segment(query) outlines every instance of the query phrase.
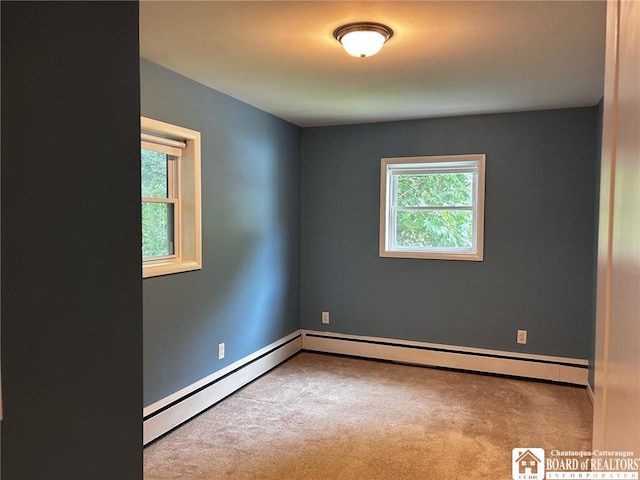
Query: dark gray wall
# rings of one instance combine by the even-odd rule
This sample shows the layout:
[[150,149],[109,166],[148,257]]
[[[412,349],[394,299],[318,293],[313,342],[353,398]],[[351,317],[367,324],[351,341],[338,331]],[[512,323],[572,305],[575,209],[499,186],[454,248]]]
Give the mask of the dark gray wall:
[[[596,108],[562,110],[450,118],[365,125],[305,129],[302,133],[302,253],[301,320],[303,328],[495,349],[584,358],[589,358],[593,302],[594,208],[596,173]],[[487,153],[484,262],[472,262],[382,258],[378,256],[380,157],[457,154]],[[529,343],[523,347],[515,343],[517,328],[529,331]],[[322,310],[331,312],[331,325],[323,326],[319,318]]]
[[140,271],[138,2],[1,2],[2,87],[2,374],[5,416],[2,425],[2,476],[5,480],[22,479],[142,479],[142,311],[142,286]]
[[[141,106],[143,115],[200,131],[202,136],[203,269],[199,271],[145,279],[143,283],[144,311],[144,386],[145,406],[259,349],[299,328],[300,136],[299,128],[150,62],[141,60]],[[217,361],[217,345],[220,341],[226,344],[226,359]]]

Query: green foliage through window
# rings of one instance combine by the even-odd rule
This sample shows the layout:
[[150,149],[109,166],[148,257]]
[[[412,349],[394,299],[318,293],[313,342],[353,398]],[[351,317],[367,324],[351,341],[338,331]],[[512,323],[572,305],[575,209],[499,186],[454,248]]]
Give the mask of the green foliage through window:
[[483,261],[484,249],[484,203],[486,154],[461,154],[451,155],[381,158],[380,233],[379,255],[383,257],[475,261]]
[[401,247],[434,248],[472,248],[472,212],[466,211],[433,210],[431,211],[399,211],[397,215],[396,246]]
[[174,208],[173,204],[146,202],[142,202],[142,249],[143,259],[172,255],[174,252],[173,226]]
[[164,153],[145,149],[141,149],[141,193],[142,197],[168,197],[168,155]]
[[472,206],[472,199],[473,173],[435,173],[433,174],[404,174],[396,176],[397,182],[397,199],[396,203],[397,207],[426,206],[432,207],[447,206]]
[[408,247],[425,248],[471,248],[473,237],[473,173],[435,173],[403,174],[395,175],[396,185],[395,191],[396,219],[395,246],[402,248]]
[[142,253],[143,259],[168,256],[174,254],[174,203],[159,201],[148,201],[152,199],[169,199],[171,195],[170,180],[170,170],[173,166],[173,162],[167,154],[151,150],[141,149],[141,171],[142,215]]

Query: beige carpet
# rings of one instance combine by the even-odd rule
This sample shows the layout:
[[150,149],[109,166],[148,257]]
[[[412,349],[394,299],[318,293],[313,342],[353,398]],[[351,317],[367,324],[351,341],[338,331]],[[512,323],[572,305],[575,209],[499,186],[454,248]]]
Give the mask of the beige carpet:
[[517,447],[539,447],[547,449],[591,450],[591,405],[586,391],[582,388],[309,353],[301,353],[285,363],[148,447],[144,451],[145,480],[176,479],[270,479],[277,480],[345,479],[388,480],[421,479],[448,480],[477,479],[511,479],[511,449]]

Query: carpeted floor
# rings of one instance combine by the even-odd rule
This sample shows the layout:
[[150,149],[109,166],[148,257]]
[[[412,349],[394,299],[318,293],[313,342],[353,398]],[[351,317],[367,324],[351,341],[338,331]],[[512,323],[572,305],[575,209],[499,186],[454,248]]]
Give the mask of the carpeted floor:
[[511,450],[517,447],[538,447],[548,449],[591,450],[591,405],[586,391],[582,388],[310,353],[300,353],[272,371],[146,448],[144,452],[145,480],[178,479],[350,480],[354,479],[379,480],[429,479],[438,480],[486,479],[511,479]]

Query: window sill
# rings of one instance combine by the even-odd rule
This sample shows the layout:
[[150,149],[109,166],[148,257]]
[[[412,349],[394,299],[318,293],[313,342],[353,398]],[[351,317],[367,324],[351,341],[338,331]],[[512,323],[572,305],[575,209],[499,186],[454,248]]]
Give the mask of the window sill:
[[195,261],[184,261],[180,262],[172,262],[156,264],[143,265],[142,270],[142,277],[146,278],[190,271],[199,270],[202,268],[201,264]]
[[446,253],[430,252],[408,251],[393,251],[383,250],[379,252],[379,257],[398,258],[427,259],[442,260],[478,261],[479,262],[483,261],[483,253]]

